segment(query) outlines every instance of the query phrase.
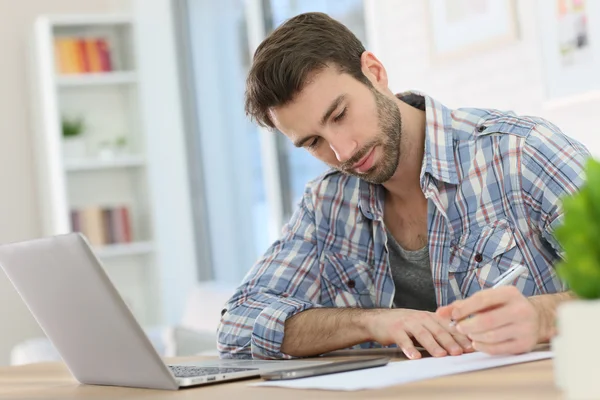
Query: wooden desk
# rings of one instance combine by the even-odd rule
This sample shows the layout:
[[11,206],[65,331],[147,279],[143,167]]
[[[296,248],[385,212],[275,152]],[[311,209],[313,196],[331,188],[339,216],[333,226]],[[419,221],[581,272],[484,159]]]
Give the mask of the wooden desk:
[[324,399],[353,399],[357,398],[370,399],[475,399],[479,400],[510,399],[561,399],[560,392],[555,388],[553,380],[552,360],[543,360],[534,362],[451,376],[383,389],[353,392],[337,392],[327,391],[248,387],[248,383],[260,381],[256,379],[172,391],[152,390],[129,388],[81,385],[76,382],[62,363],[49,363],[0,368],[0,399],[72,399],[77,398],[96,399],[204,399],[250,400],[255,399],[265,400],[274,399],[280,400],[313,398]]

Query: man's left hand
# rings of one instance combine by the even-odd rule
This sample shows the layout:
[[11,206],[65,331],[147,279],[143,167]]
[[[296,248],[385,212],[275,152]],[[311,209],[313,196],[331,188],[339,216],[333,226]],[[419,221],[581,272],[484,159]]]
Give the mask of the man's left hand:
[[532,303],[515,286],[505,286],[497,288],[483,290],[464,300],[458,300],[447,306],[441,307],[435,312],[443,318],[457,322],[456,329],[470,339],[475,350],[491,354],[518,354],[531,351],[538,342],[540,335],[540,325],[538,312]]

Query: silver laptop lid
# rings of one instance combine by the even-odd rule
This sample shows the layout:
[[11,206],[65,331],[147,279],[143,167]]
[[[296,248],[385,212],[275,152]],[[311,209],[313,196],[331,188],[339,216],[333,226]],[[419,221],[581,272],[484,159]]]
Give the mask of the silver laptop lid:
[[82,235],[74,233],[0,246],[0,264],[47,336],[58,350],[74,377],[82,383],[167,389],[177,389],[178,385],[111,282]]

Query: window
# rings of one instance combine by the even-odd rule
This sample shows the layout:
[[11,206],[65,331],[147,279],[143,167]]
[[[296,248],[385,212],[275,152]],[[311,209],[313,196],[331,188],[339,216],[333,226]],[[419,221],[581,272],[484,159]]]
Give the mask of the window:
[[283,135],[258,129],[244,114],[244,99],[245,81],[254,47],[275,27],[285,20],[299,13],[310,11],[323,11],[346,24],[364,42],[365,32],[362,0],[219,0],[187,0],[180,16],[182,23],[181,39],[187,79],[184,85],[188,95],[190,150],[196,223],[199,251],[210,265],[200,265],[200,276],[223,282],[238,283],[255,261],[279,235],[282,223],[287,220],[300,197],[307,182],[326,170],[326,166],[301,149],[296,149]]

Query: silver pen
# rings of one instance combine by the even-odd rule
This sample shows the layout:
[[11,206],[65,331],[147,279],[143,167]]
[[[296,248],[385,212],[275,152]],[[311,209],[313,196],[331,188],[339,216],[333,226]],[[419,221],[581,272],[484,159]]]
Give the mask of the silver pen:
[[[493,283],[492,289],[511,284],[522,274],[528,270],[523,264],[519,264],[510,268],[495,279]],[[458,322],[452,319],[449,326],[454,327]]]

